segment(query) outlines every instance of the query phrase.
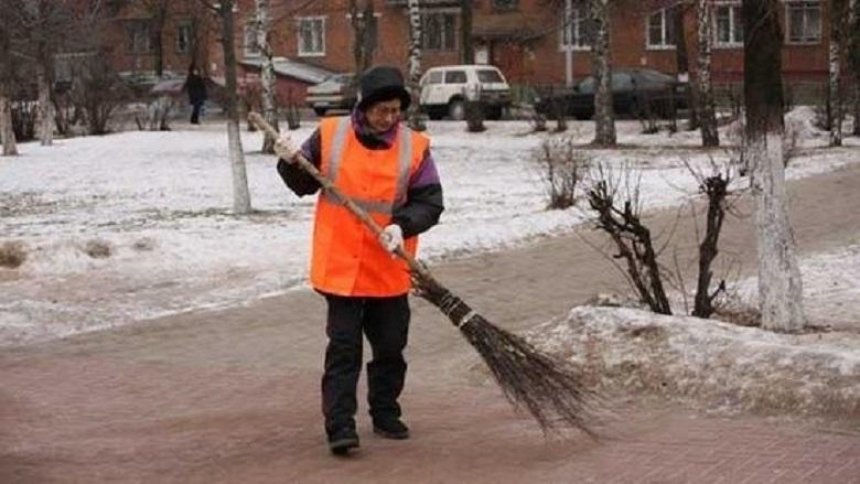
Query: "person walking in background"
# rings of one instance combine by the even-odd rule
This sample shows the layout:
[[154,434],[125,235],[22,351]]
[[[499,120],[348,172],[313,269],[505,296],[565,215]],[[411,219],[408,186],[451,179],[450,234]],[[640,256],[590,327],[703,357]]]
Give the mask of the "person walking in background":
[[207,98],[207,90],[204,78],[200,76],[198,69],[196,67],[192,67],[185,82],[185,88],[188,94],[190,103],[192,106],[192,112],[190,120],[191,124],[200,124],[199,119],[203,105]]
[[[362,334],[368,338],[373,358],[367,365],[369,411],[375,433],[385,438],[404,439],[409,438],[409,429],[402,421],[398,399],[404,386],[407,366],[403,356],[410,320],[408,294],[411,284],[408,266],[393,254],[398,246],[414,256],[417,249],[417,235],[436,225],[444,209],[442,189],[427,137],[411,130],[401,122],[401,113],[410,105],[410,96],[405,87],[402,73],[395,67],[377,66],[369,69],[360,76],[358,101],[350,116],[323,118],[319,127],[302,145],[301,154],[317,167],[345,194],[366,210],[384,230],[379,239],[350,212],[323,193],[319,195],[316,206],[310,274],[311,284],[327,301],[327,345],[322,383],[322,406],[329,447],[332,453],[342,455],[360,445],[354,417],[357,409],[356,389],[362,363]],[[320,184],[292,162],[287,140],[282,138],[274,146],[279,156],[278,171],[287,186],[299,196],[317,193]]]

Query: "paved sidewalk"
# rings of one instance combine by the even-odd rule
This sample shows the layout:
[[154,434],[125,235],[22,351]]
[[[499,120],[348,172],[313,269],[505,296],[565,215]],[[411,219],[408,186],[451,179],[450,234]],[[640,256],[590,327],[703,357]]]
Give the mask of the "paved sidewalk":
[[[488,382],[473,351],[434,308],[415,300],[409,355],[410,371],[403,403],[414,438],[399,443],[373,437],[362,401],[358,423],[363,446],[353,458],[338,459],[328,455],[323,441],[318,392],[324,335],[322,329],[323,301],[311,291],[297,291],[241,308],[179,315],[148,323],[0,353],[0,481],[4,483],[98,482],[219,483],[365,482],[370,483],[569,483],[573,482],[716,483],[860,483],[860,422],[816,422],[746,415],[730,417],[708,416],[671,404],[637,400],[615,401],[617,417],[598,429],[606,437],[596,442],[582,435],[546,439],[527,417],[515,414],[492,382]],[[621,277],[575,235],[541,241],[529,247],[437,265],[433,273],[495,324],[518,331],[553,318],[592,294],[622,284]],[[816,251],[838,246],[860,235],[860,167],[792,183],[793,219],[802,250]],[[748,221],[727,221],[722,254],[736,254],[744,268],[752,267],[751,232]],[[672,212],[658,216],[657,223],[671,224]],[[693,232],[682,223],[677,233]]]

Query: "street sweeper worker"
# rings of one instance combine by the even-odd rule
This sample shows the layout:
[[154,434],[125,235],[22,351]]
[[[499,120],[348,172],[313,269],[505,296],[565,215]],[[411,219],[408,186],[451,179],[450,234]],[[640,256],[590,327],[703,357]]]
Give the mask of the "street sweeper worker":
[[[385,438],[404,439],[409,438],[409,430],[402,420],[398,399],[404,386],[407,365],[403,356],[410,320],[410,309],[407,297],[411,284],[408,265],[393,253],[398,246],[414,256],[417,248],[418,235],[437,224],[443,209],[442,189],[427,137],[408,128],[400,119],[411,101],[401,72],[392,66],[375,66],[362,73],[359,80],[357,104],[349,116],[322,118],[318,129],[301,145],[300,153],[333,182],[336,187],[362,207],[384,230],[379,238],[345,207],[321,192],[316,205],[310,273],[311,284],[327,301],[327,344],[322,382],[322,408],[330,451],[339,455],[359,446],[355,417],[357,405],[356,388],[362,365],[362,334],[368,338],[372,353],[367,369],[369,411],[375,433]],[[275,145],[279,156],[278,171],[289,188],[299,196],[317,193],[321,185],[292,161],[287,139],[281,138]]]

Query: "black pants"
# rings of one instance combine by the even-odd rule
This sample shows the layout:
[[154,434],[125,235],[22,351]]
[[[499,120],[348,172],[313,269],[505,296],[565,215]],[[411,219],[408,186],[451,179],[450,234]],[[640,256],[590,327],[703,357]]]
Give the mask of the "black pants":
[[363,341],[362,334],[366,335],[372,350],[372,360],[367,364],[368,384],[368,400],[371,417],[375,420],[400,417],[401,410],[397,400],[403,388],[407,366],[403,357],[403,351],[407,343],[410,310],[407,295],[383,298],[345,297],[324,294],[328,303],[327,334],[329,340],[325,357],[325,371],[322,381],[322,404],[326,430],[330,433],[345,427],[355,428],[354,416],[357,408],[356,389],[361,370]]
[[192,112],[190,120],[190,124],[199,124],[199,118],[202,106],[203,106],[203,102],[192,102]]

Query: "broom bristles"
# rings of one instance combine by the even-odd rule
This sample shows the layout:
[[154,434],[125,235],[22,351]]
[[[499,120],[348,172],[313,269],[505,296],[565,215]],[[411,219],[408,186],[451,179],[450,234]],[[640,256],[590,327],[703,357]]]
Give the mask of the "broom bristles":
[[413,278],[418,294],[442,310],[459,329],[466,339],[479,353],[508,400],[517,408],[525,408],[537,422],[544,432],[557,431],[566,428],[576,428],[596,438],[596,434],[587,425],[585,418],[589,411],[591,400],[596,397],[587,387],[582,377],[563,361],[540,352],[523,338],[497,327],[475,312],[464,302],[433,279],[418,276]]

